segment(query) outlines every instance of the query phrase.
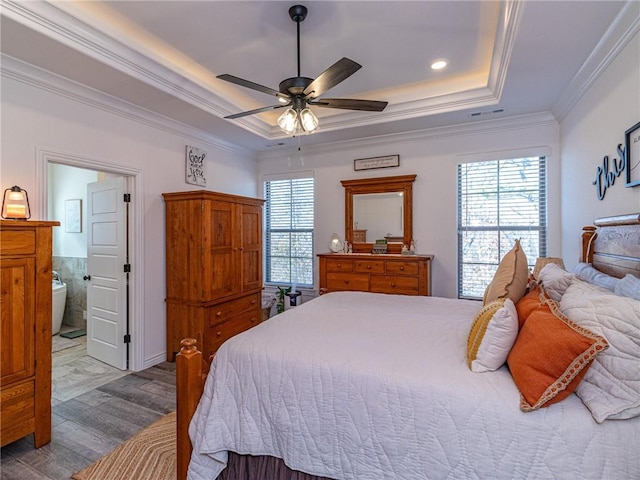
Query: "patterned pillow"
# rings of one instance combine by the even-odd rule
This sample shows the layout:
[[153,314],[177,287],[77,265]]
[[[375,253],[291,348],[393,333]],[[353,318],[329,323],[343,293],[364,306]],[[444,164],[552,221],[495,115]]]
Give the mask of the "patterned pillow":
[[619,295],[575,279],[563,297],[560,306],[563,312],[577,324],[605,337],[609,344],[609,349],[597,357],[575,392],[591,412],[596,422],[600,423],[607,419],[625,419],[640,415],[640,301]]
[[472,372],[483,372],[497,370],[505,363],[510,350],[517,336],[518,330],[517,312],[512,301],[508,298],[494,301],[483,307],[476,315],[469,334],[467,346],[467,363]]
[[517,339],[508,356],[507,362],[515,383],[521,394],[520,409],[525,412],[548,406],[564,399],[574,391],[586,373],[597,354],[605,350],[608,345],[605,339],[577,325],[562,314],[557,303],[541,296],[542,304],[530,313],[518,335]]
[[526,255],[522,249],[519,240],[516,240],[514,246],[502,259],[494,276],[492,281],[486,289],[484,297],[484,305],[492,302],[495,300],[508,297],[515,303],[525,294],[528,282],[529,272]]

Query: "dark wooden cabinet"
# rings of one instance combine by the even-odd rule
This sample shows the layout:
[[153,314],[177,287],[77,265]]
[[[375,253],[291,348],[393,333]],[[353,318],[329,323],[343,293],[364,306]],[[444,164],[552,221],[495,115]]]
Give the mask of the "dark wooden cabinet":
[[3,446],[34,432],[34,444],[37,449],[51,441],[51,387],[52,341],[52,229],[59,222],[29,221],[0,221],[0,329],[1,333],[0,418],[0,435]]
[[223,342],[232,336],[258,324],[261,318],[262,263],[262,208],[264,200],[200,190],[202,191],[164,193],[166,217],[166,257],[167,359],[173,361],[183,338],[195,338],[207,356],[215,352]]
[[320,279],[320,294],[335,291],[360,291],[381,293],[431,296],[431,255],[405,255],[337,254],[327,253],[318,255],[319,259]]

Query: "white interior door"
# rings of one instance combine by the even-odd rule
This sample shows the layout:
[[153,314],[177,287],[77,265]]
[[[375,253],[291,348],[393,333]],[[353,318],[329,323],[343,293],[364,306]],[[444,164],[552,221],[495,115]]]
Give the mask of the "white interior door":
[[87,185],[87,273],[88,278],[87,295],[87,354],[103,362],[123,370],[127,368],[127,344],[125,343],[127,306],[125,265],[127,260],[127,231],[124,196],[125,190],[125,177],[119,177]]

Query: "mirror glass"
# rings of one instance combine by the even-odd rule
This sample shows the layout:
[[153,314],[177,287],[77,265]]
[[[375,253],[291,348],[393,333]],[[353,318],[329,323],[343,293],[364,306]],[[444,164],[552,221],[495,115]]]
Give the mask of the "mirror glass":
[[404,234],[403,223],[403,191],[393,192],[362,194],[353,195],[353,219],[354,241],[360,242],[374,242],[380,239],[386,239],[388,243],[402,243]]

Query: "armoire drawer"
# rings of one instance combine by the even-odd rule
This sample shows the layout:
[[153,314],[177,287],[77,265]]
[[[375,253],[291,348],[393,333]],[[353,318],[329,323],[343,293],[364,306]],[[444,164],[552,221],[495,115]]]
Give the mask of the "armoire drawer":
[[371,284],[370,291],[378,293],[400,294],[409,295],[417,295],[419,291],[419,285],[418,278],[406,276],[374,275],[371,278]]
[[0,233],[2,238],[0,245],[0,254],[4,256],[7,255],[31,255],[35,253],[36,247],[36,234],[34,230],[15,230],[11,231],[5,230]]
[[369,287],[369,275],[363,274],[357,274],[327,273],[327,287],[329,291],[368,291]]
[[252,295],[248,295],[244,297],[215,305],[207,308],[207,311],[209,327],[228,320],[230,316],[235,315],[239,312],[250,311],[257,311],[260,303],[260,292]]
[[260,323],[259,311],[255,309],[252,311],[248,311],[232,316],[226,321],[213,325],[209,329],[209,337],[206,342],[209,350],[208,355],[214,354],[224,342],[234,336]]

